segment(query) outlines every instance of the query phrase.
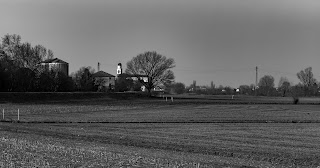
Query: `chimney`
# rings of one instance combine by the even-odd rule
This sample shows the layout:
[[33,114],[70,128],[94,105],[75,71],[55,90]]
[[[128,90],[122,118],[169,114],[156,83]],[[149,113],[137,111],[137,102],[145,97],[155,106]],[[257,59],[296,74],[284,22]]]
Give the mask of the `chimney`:
[[100,63],[98,61],[98,66],[97,67],[99,73],[100,70]]

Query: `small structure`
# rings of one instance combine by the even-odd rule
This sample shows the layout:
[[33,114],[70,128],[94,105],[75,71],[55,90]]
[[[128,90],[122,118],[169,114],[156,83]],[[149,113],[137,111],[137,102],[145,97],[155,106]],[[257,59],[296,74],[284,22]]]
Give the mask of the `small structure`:
[[120,63],[118,63],[117,70],[117,75],[121,75],[122,73],[122,64]]
[[[117,67],[117,78],[131,79],[132,80],[135,82],[143,81],[143,82],[147,83],[149,81],[149,77],[146,75],[137,75],[122,73],[122,65],[120,62]],[[145,86],[141,86],[141,91],[147,91],[146,87]]]
[[57,58],[52,58],[54,59],[50,59],[40,62],[40,66],[45,70],[49,71],[53,70],[54,71],[58,71],[63,73],[67,76],[68,76],[69,68],[69,64],[66,62],[62,60]]
[[110,74],[103,71],[99,71],[95,73],[91,76],[94,78],[94,82],[95,86],[99,87],[98,88],[98,91],[101,91],[114,90],[115,84],[115,76]]

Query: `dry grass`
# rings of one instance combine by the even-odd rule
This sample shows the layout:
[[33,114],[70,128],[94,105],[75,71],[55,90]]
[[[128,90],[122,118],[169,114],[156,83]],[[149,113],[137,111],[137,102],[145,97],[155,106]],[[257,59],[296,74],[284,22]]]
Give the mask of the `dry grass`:
[[[161,100],[154,99],[146,100],[100,101],[96,102],[90,101],[73,102],[39,103],[35,104],[21,103],[10,103],[0,104],[0,110],[4,108],[6,112],[6,120],[16,120],[16,110],[20,109],[20,121],[87,122],[112,122],[108,124],[89,123],[65,124],[23,123],[0,123],[0,146],[1,150],[0,157],[0,167],[58,167],[62,165],[66,167],[239,167],[244,166],[267,167],[315,167],[320,165],[320,123],[320,115],[318,105],[305,104],[301,105],[281,104],[218,104],[213,100],[176,100],[172,103]],[[312,122],[307,124],[298,122]]]
[[[155,160],[160,159],[158,165],[167,163],[167,161],[171,161],[176,164],[181,163],[208,165],[233,165],[234,167],[244,165],[256,166],[265,165],[283,167],[315,167],[320,165],[320,147],[319,134],[320,124],[290,124],[286,123],[244,124],[240,123],[236,124],[174,124],[75,124],[39,124],[21,124],[8,124],[1,124],[2,131],[19,132],[23,132],[25,136],[42,136],[52,139],[59,139],[57,144],[52,140],[39,143],[39,140],[28,146],[38,146],[37,151],[47,151],[57,157],[70,155],[68,153],[78,153],[71,150],[75,149],[83,151],[94,149],[98,154],[105,144],[111,144],[118,145],[118,149],[122,149],[125,147],[134,147],[133,151],[140,149],[147,149],[143,154],[134,154],[134,152],[120,152],[127,155],[123,159],[124,161],[137,155],[146,158],[150,157],[155,150],[162,150],[161,154],[150,158]],[[172,151],[187,153],[192,156],[186,158],[182,158],[172,159]],[[203,155],[220,157],[211,164],[212,158],[200,159],[193,156],[198,155]],[[54,153],[51,149],[52,144],[59,145],[60,153]],[[60,163],[65,164],[70,160],[80,160],[76,155],[69,156],[66,161]],[[80,145],[76,146],[72,146],[73,142],[82,142],[86,147]],[[90,147],[90,143],[95,144],[97,148]],[[22,140],[20,136],[13,141]],[[92,160],[92,157],[87,157],[88,160]],[[86,162],[86,160],[82,161],[80,157],[81,163]],[[112,153],[120,153],[118,150]],[[41,150],[42,147],[49,149]],[[18,144],[27,144],[23,142]],[[94,160],[100,163],[100,160]]]
[[220,168],[225,167],[231,167],[240,168],[239,163],[249,166],[254,164],[260,167],[270,166],[270,164],[251,161],[248,162],[244,160],[236,159],[229,159],[204,155],[193,154],[159,150],[115,145],[103,144],[95,142],[80,141],[74,140],[67,140],[36,135],[30,136],[19,133],[14,133],[1,131],[0,146],[1,150],[0,155],[0,167],[10,168],[19,167],[101,167],[166,167],[170,168],[187,167],[197,168],[202,167],[216,167]]
[[124,167],[130,166],[131,167],[193,167],[199,163],[191,163],[180,161],[176,161],[168,159],[154,158],[145,156],[141,156],[137,153],[133,153],[127,154],[119,152],[109,152],[107,148],[99,146],[84,144],[59,143],[55,139],[37,140],[32,140],[19,137],[20,138],[14,138],[2,135],[0,139],[1,154],[0,155],[0,167]]
[[198,104],[181,104],[177,101],[173,103],[164,102],[159,100],[154,100],[145,102],[135,101],[129,101],[109,103],[110,102],[103,102],[99,104],[0,104],[0,110],[5,108],[5,120],[17,120],[17,110],[20,109],[20,121],[31,122],[35,121],[38,122],[285,122],[320,122],[320,114],[318,105],[295,105],[287,104],[283,105],[277,104],[252,104],[248,105],[236,104]]

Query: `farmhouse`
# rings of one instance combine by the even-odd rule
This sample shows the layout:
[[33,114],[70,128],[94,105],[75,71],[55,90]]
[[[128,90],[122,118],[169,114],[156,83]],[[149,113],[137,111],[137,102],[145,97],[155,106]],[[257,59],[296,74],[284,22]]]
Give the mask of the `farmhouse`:
[[[135,83],[136,82],[142,81],[146,83],[146,81],[147,83],[149,79],[147,75],[136,75],[123,73],[122,69],[122,65],[120,62],[117,67],[117,79],[122,78],[128,79],[132,79]],[[147,91],[145,86],[141,86],[141,91]]]
[[52,59],[50,59],[43,61],[39,63],[41,67],[45,70],[50,71],[52,70],[61,72],[65,74],[67,76],[68,76],[69,68],[69,64],[66,62],[60,59],[56,58]]
[[94,83],[97,87],[98,85],[98,91],[100,91],[113,90],[115,85],[115,76],[103,71],[99,71],[95,73],[91,76],[94,78]]

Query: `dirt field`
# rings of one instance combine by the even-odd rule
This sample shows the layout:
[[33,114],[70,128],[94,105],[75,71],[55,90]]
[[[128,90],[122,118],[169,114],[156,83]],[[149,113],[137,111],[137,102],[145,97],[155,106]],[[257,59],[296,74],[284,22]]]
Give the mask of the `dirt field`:
[[[66,167],[240,167],[316,167],[320,165],[320,120],[319,105],[315,99],[305,100],[302,104],[294,105],[287,103],[274,103],[261,99],[254,103],[239,98],[236,104],[229,100],[230,103],[218,103],[221,99],[207,98],[177,99],[172,102],[161,99],[149,99],[127,100],[105,99],[79,100],[64,102],[10,103],[8,102],[0,104],[0,110],[5,109],[5,122],[0,123],[0,149],[0,167],[55,167],[59,166]],[[19,122],[17,122],[17,109],[19,109]]]

